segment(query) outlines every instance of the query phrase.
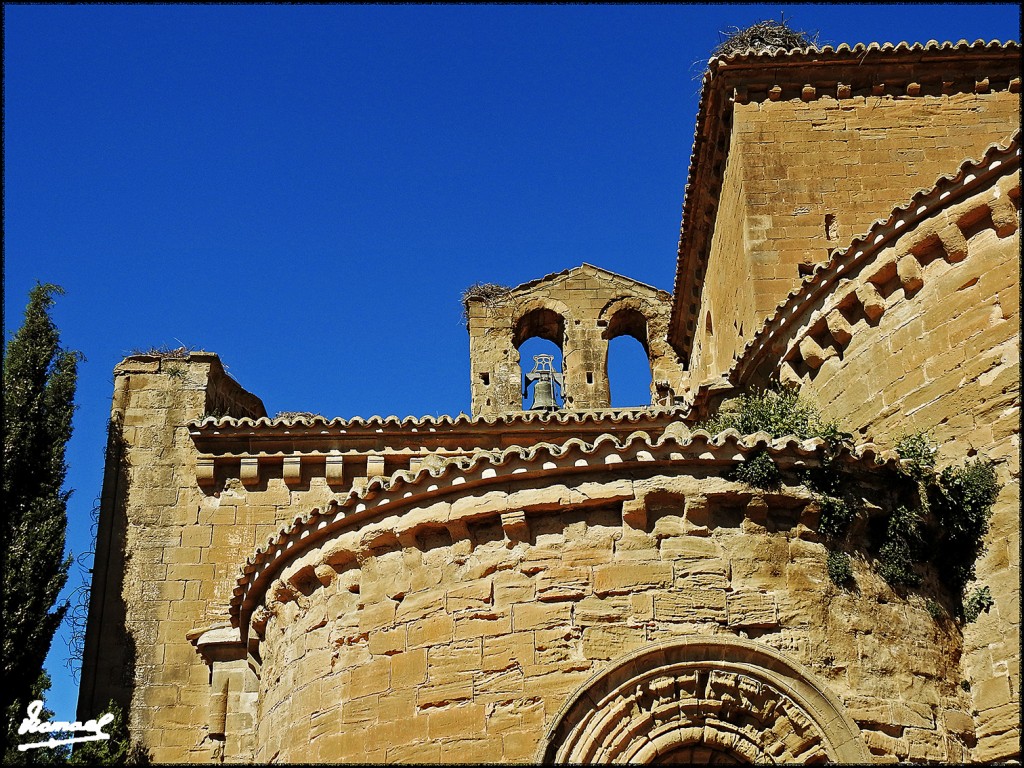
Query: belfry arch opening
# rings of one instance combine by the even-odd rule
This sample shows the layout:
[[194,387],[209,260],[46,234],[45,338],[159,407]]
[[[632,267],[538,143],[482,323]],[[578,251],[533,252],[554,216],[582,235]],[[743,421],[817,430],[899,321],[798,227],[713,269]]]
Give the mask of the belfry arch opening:
[[[563,351],[565,335],[565,318],[554,310],[542,307],[531,310],[523,315],[516,323],[513,332],[513,342],[519,353],[520,380],[525,386],[525,376],[534,368],[534,357],[538,355],[551,355],[554,359],[551,367],[558,372],[564,372]],[[529,409],[533,403],[534,392],[524,387],[523,410]],[[556,386],[555,398],[559,407],[564,407],[563,393]]]
[[612,316],[602,336],[608,340],[606,367],[608,379],[610,407],[645,407],[651,404],[651,391],[652,373],[648,340],[648,323],[643,313],[636,309],[627,307],[619,310]]

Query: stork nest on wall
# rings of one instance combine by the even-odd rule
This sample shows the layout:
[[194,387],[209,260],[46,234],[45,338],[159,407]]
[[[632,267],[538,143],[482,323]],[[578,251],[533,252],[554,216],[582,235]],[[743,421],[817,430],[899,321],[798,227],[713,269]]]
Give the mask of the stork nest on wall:
[[511,289],[510,287],[498,284],[477,282],[466,288],[461,297],[463,309],[462,317],[464,324],[468,325],[469,311],[469,301],[478,299],[483,301],[488,307],[498,303],[507,296]]
[[804,48],[817,45],[818,32],[811,34],[791,29],[783,19],[780,23],[772,20],[761,21],[743,29],[736,27],[719,32],[726,38],[713,51],[713,57],[717,57],[750,51],[756,53],[768,53],[773,54],[780,51]]
[[197,352],[197,350],[187,348],[183,345],[177,348],[171,348],[165,344],[161,346],[146,348],[138,348],[130,350],[127,356],[140,356],[157,357],[163,359],[174,359],[187,360],[193,352]]

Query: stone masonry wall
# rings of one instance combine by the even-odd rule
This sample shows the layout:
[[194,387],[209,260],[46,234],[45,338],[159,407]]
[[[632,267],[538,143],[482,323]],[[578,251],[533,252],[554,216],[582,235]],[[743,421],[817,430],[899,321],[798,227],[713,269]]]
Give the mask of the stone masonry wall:
[[693,383],[698,385],[709,377],[717,376],[732,363],[735,354],[742,346],[741,340],[748,338],[756,329],[753,283],[749,278],[750,245],[748,235],[749,223],[751,219],[745,180],[748,174],[745,169],[747,148],[743,142],[734,140],[728,156],[718,206],[719,214],[712,240],[706,280],[704,284],[700,313],[698,318],[690,369]]
[[[210,760],[218,754],[219,745],[202,739],[202,725],[209,702],[209,671],[186,638],[186,632],[224,615],[230,594],[230,574],[255,544],[257,531],[270,535],[278,509],[267,505],[238,516],[229,498],[205,498],[196,481],[194,449],[185,423],[214,411],[240,416],[265,416],[262,403],[227,377],[215,355],[194,352],[187,358],[130,357],[115,369],[115,393],[112,411],[113,431],[106,470],[79,711],[99,712],[111,697],[130,705],[131,732],[157,761]],[[281,503],[287,508],[287,491]]]
[[[964,676],[970,682],[978,728],[977,761],[1009,756],[1019,749],[1020,681],[1020,453],[1019,174],[989,194],[991,202],[972,200],[958,206],[912,237],[918,245],[901,243],[898,253],[877,259],[891,266],[890,272],[880,269],[875,280],[882,303],[874,323],[863,317],[853,326],[840,354],[833,354],[832,343],[812,345],[824,360],[815,372],[801,366],[803,390],[846,428],[890,447],[903,435],[926,429],[940,443],[939,466],[982,455],[994,461],[1003,487],[994,510],[987,548],[977,567],[978,583],[989,586],[996,605],[963,630],[966,644]],[[924,265],[905,291],[900,285],[893,257],[909,248]],[[927,232],[944,232],[941,240]]]
[[[374,548],[369,537],[356,529],[324,550],[336,553],[332,565],[322,562],[311,576],[308,556],[283,574],[268,597],[261,651],[263,661],[255,761],[531,762],[546,729],[572,692],[594,673],[627,653],[655,641],[694,635],[748,637],[791,656],[824,679],[862,729],[867,746],[882,760],[960,761],[966,756],[972,727],[968,696],[955,685],[960,653],[959,633],[930,619],[922,600],[903,601],[863,564],[855,561],[857,591],[838,591],[826,576],[825,549],[800,515],[807,497],[763,496],[711,474],[684,477],[614,478],[608,472],[578,477],[593,506],[530,512],[512,537],[487,510],[487,495],[461,499],[477,511],[462,536],[443,528]],[[642,516],[635,501],[598,503],[601,498],[644,497]],[[348,560],[336,555],[352,547]],[[625,525],[623,503],[631,508]]]
[[[826,261],[832,249],[841,248],[920,189],[931,187],[942,174],[953,173],[963,160],[979,158],[990,144],[1006,141],[1019,126],[1020,94],[1004,91],[987,93],[960,93],[942,96],[858,96],[737,103],[734,108],[730,155],[740,152],[742,163],[728,162],[696,335],[705,335],[704,319],[709,310],[715,320],[715,343],[701,342],[705,350],[715,350],[691,361],[692,376],[697,383],[729,366],[730,359],[800,279],[800,267]],[[733,304],[735,289],[710,289],[717,283],[734,288],[737,282],[752,282],[753,304]],[[731,173],[742,174],[743,199],[736,200],[729,193]],[[743,324],[747,337],[738,342],[737,324]],[[747,262],[734,267],[740,246]]]

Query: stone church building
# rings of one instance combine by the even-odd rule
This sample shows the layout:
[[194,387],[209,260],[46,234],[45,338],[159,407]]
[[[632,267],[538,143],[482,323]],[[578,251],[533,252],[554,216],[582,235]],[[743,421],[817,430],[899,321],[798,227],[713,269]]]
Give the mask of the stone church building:
[[[675,283],[671,294],[587,263],[507,290],[468,294],[472,416],[410,418],[267,417],[262,401],[228,376],[216,354],[133,355],[117,366],[80,704],[86,718],[114,698],[129,707],[131,732],[158,762],[926,762],[988,762],[1020,759],[1020,50],[1017,43],[958,42],[731,53],[713,58],[704,76],[683,208]],[[832,583],[820,501],[799,478],[822,465],[856,479],[860,516],[869,521],[892,512],[900,437],[925,429],[938,444],[938,468],[981,456],[993,461],[1000,488],[975,581],[989,588],[993,603],[972,622],[954,618],[957,597],[928,580],[918,588],[896,589],[880,576],[870,547],[850,541],[850,582]],[[853,436],[836,449],[824,439],[699,430],[698,425],[748,392],[774,384],[790,386]],[[636,337],[652,366],[650,407],[610,408],[606,364],[609,339]],[[782,476],[770,491],[736,479],[737,468],[767,454]],[[561,371],[520,359],[519,347],[537,336],[561,347]],[[564,401],[560,408],[543,406],[559,378]],[[524,402],[524,374],[537,380]]]

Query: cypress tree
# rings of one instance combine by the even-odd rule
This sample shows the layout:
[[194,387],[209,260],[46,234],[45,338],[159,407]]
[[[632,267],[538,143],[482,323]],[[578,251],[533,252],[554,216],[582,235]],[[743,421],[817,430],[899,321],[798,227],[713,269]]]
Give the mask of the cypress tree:
[[59,332],[49,314],[55,297],[64,291],[53,284],[37,284],[30,292],[23,325],[8,342],[2,359],[4,438],[3,461],[3,525],[0,543],[0,598],[3,620],[0,696],[0,713],[7,714],[7,722],[0,730],[5,743],[0,751],[6,758],[29,702],[40,693],[43,665],[53,637],[69,605],[55,605],[66,580],[71,559],[64,556],[69,491],[61,490],[66,476],[65,447],[71,435],[79,353],[61,348]]

